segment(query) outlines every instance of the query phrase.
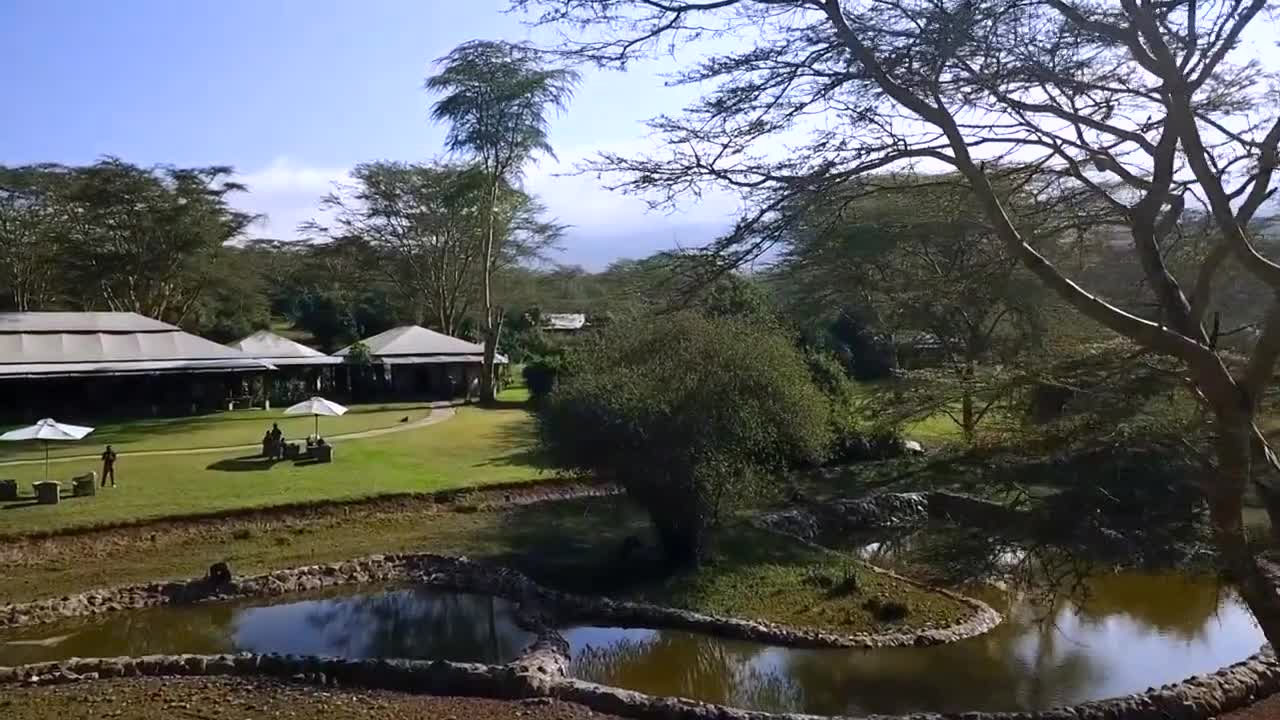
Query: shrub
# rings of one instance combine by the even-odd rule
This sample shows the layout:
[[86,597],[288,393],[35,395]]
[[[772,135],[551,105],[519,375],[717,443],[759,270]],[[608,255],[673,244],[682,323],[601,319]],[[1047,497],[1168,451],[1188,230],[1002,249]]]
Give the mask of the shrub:
[[532,398],[536,401],[543,399],[552,392],[555,387],[558,377],[565,365],[564,355],[560,354],[548,354],[529,358],[522,371],[523,377]]
[[819,460],[829,444],[828,404],[810,381],[803,358],[782,335],[741,320],[684,313],[617,323],[574,349],[568,360],[573,370],[545,400],[539,414],[539,434],[548,457],[562,469],[596,474],[616,481],[648,512],[667,561],[680,564],[696,563],[704,550],[707,535],[728,509],[760,492],[768,479],[798,462]]
[[888,623],[904,620],[910,613],[910,608],[905,602],[894,600],[885,600],[878,597],[868,598],[863,607],[880,621]]

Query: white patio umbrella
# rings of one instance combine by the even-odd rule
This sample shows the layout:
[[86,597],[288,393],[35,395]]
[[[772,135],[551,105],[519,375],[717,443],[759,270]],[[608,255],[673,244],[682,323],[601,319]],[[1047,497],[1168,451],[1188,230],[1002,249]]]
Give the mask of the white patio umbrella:
[[45,454],[45,480],[48,481],[49,459],[48,445],[49,441],[72,441],[82,439],[92,432],[95,428],[60,423],[50,418],[40,419],[36,424],[7,432],[0,436],[0,441],[12,441],[41,440],[44,446]]
[[284,415],[299,415],[312,414],[315,418],[317,439],[319,437],[318,428],[318,416],[340,416],[346,413],[348,408],[318,396],[314,396],[309,399],[294,405],[284,410]]

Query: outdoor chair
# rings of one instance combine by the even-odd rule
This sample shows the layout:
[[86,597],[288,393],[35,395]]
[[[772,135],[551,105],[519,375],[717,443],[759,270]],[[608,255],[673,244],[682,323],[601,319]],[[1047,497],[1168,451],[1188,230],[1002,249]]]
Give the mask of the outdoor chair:
[[97,481],[97,472],[90,472],[83,475],[74,477],[72,481],[73,485],[72,497],[87,497],[96,495]]

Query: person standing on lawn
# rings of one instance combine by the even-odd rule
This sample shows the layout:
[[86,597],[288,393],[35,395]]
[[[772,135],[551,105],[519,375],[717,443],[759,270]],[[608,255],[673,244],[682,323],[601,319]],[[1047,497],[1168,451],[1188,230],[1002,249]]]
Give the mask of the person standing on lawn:
[[117,456],[111,445],[107,445],[105,450],[101,455],[103,466],[101,487],[106,487],[108,476],[110,476],[112,488],[116,487],[115,470],[115,464]]

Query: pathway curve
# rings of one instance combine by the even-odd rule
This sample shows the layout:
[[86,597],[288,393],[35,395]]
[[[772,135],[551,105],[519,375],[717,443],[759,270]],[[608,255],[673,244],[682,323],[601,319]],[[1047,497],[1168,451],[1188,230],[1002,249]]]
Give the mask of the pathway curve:
[[[399,424],[387,427],[326,436],[326,440],[345,440],[369,438],[409,431],[436,424],[452,418],[455,414],[457,403],[446,401],[430,403],[431,413],[426,417],[412,422]],[[261,449],[262,442],[243,444],[193,448],[133,451],[123,450],[117,451],[120,457],[170,456],[203,454],[233,450]],[[67,456],[52,457],[47,461],[51,464],[99,459],[99,454],[83,454]],[[44,464],[44,457],[35,459],[13,460],[0,462],[0,467],[21,465]]]

